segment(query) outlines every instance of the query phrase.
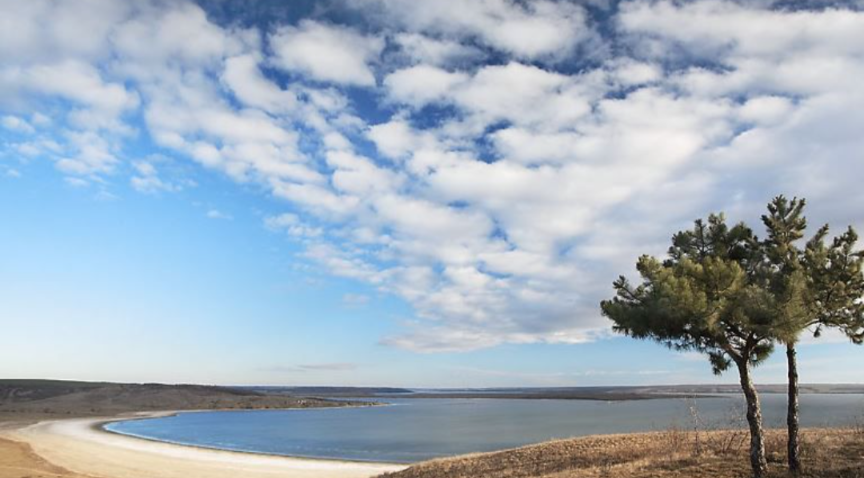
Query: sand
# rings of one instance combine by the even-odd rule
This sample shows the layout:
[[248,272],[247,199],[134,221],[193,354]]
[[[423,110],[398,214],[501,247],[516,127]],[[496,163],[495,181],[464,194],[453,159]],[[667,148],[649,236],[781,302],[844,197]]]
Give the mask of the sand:
[[[0,448],[22,463],[14,469],[4,470],[0,467],[0,478],[19,476],[73,476],[84,475],[106,478],[271,478],[275,477],[294,478],[351,478],[372,477],[385,472],[403,470],[406,465],[306,459],[214,450],[163,443],[119,435],[101,430],[100,425],[111,419],[85,418],[42,422],[9,430],[0,430],[0,438],[17,442]],[[24,472],[27,466],[33,467],[30,474]],[[0,463],[6,460],[0,454]],[[15,470],[22,473],[16,476]]]

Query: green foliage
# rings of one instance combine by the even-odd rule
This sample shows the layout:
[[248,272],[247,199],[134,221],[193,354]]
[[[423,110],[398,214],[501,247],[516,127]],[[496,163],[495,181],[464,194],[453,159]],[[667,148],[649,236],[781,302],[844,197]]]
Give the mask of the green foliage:
[[803,266],[807,273],[809,294],[808,299],[808,307],[811,319],[807,326],[816,326],[814,333],[818,336],[824,327],[834,327],[839,329],[856,344],[864,343],[864,267],[864,251],[855,251],[858,234],[850,227],[841,235],[833,239],[830,245],[824,244],[828,233],[828,226],[823,226],[807,244],[801,260]]
[[832,327],[840,330],[856,343],[864,342],[864,275],[862,271],[864,252],[854,250],[858,237],[852,227],[826,245],[829,229],[827,225],[821,227],[802,250],[796,245],[804,236],[807,222],[803,214],[805,201],[777,196],[768,206],[769,214],[762,217],[769,235],[763,245],[771,272],[772,291],[778,297],[783,318],[777,330],[777,339],[788,344],[794,344],[803,331],[812,328],[817,338],[824,327]]
[[780,316],[775,334],[780,341],[787,343],[794,342],[802,329],[807,327],[811,319],[811,314],[809,308],[810,294],[807,277],[808,270],[801,262],[802,254],[796,243],[804,237],[807,225],[803,212],[806,200],[794,198],[790,201],[781,195],[773,199],[767,206],[768,214],[762,216],[762,221],[766,228],[767,238],[761,245],[767,262],[765,266],[770,290],[777,299],[778,307],[777,312]]
[[676,350],[695,350],[708,354],[714,372],[720,374],[733,363],[758,363],[767,358],[773,348],[774,331],[779,320],[776,298],[769,289],[768,273],[765,269],[764,251],[752,230],[743,224],[728,226],[723,215],[711,215],[706,222],[697,219],[693,229],[677,233],[673,238],[668,258],[662,262],[650,256],[642,256],[636,265],[643,282],[634,288],[624,276],[615,281],[616,297],[601,303],[603,314],[614,322],[614,330],[636,338],[654,340]]
[[748,366],[764,361],[772,351],[775,342],[785,343],[788,352],[790,384],[789,430],[789,462],[791,471],[801,469],[797,454],[797,369],[794,346],[802,332],[814,326],[817,337],[824,326],[841,329],[855,343],[864,343],[864,252],[854,250],[858,234],[851,228],[827,245],[828,226],[823,226],[802,250],[799,246],[808,225],[804,214],[805,200],[778,196],[767,205],[768,213],[761,218],[768,235],[761,242],[743,222],[729,228],[722,214],[709,216],[707,222],[697,219],[693,229],[674,234],[667,258],[662,262],[651,256],[640,256],[636,267],[643,281],[635,288],[623,276],[614,282],[616,297],[601,303],[602,313],[613,321],[615,330],[635,338],[654,340],[674,349],[699,351],[707,354],[714,372],[719,375],[734,363],[738,368],[748,405],[747,416],[751,434],[751,463],[755,477],[764,475],[765,463],[758,395],[752,384]]
[[839,328],[855,343],[864,343],[864,252],[854,250],[858,236],[851,227],[827,245],[828,227],[823,226],[802,250],[799,246],[808,225],[804,214],[805,200],[778,196],[768,206],[768,213],[761,218],[768,234],[762,241],[743,223],[729,226],[722,214],[710,215],[707,221],[696,220],[692,229],[675,233],[666,259],[662,261],[648,255],[638,258],[637,268],[642,280],[635,287],[623,276],[614,282],[616,297],[601,303],[602,314],[613,320],[613,330],[635,338],[654,340],[676,350],[696,350],[707,354],[715,373],[722,373],[733,363],[745,361],[755,364],[765,359],[772,351],[774,342],[795,343],[802,332],[812,327],[817,336],[825,326]]

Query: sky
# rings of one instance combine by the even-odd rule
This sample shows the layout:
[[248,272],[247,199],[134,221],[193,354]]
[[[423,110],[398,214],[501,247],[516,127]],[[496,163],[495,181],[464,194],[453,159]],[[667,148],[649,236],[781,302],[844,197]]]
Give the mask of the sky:
[[[714,211],[757,226],[766,202],[778,194],[808,198],[809,224],[864,228],[864,2],[698,1],[333,0],[309,1],[201,0],[0,0],[0,377],[235,384],[460,387],[621,385],[734,382],[735,376],[713,377],[706,358],[615,335],[599,310],[599,301],[612,296],[611,282],[621,274],[632,275],[639,254],[664,255],[672,234]],[[803,382],[860,382],[864,351],[829,333],[800,347]],[[780,353],[755,371],[761,382],[783,382],[786,372]]]

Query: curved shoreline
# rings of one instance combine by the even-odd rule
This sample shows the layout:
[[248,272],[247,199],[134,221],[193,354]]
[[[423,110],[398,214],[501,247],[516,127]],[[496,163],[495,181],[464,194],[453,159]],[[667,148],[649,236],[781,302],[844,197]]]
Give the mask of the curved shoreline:
[[[96,422],[91,425],[98,432],[155,443],[161,443],[204,450],[219,451],[260,456],[330,462],[396,466],[408,467],[413,463],[398,462],[386,462],[369,460],[329,457],[322,457],[284,454],[261,451],[224,448],[162,439],[108,429],[106,426],[112,423],[171,417],[186,413],[194,413],[245,412],[278,411],[270,409],[266,410],[239,410],[227,409],[225,410],[186,410],[167,412],[155,412],[145,416],[123,417],[117,417]],[[284,411],[293,410],[304,410],[302,409],[287,409]]]
[[36,454],[52,464],[76,473],[108,477],[185,478],[191,476],[205,476],[213,478],[233,478],[241,475],[245,478],[270,478],[278,474],[301,478],[364,478],[376,476],[382,473],[404,469],[408,465],[400,464],[307,458],[210,448],[165,442],[108,431],[101,427],[112,422],[168,416],[179,412],[145,412],[109,417],[45,421],[0,432],[1,437],[28,444]]

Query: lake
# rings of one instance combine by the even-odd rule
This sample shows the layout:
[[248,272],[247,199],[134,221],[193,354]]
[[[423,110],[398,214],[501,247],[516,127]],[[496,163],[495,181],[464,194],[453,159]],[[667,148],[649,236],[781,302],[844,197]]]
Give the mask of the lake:
[[[505,449],[552,439],[601,434],[664,430],[674,426],[685,428],[693,427],[691,408],[695,406],[700,420],[708,427],[728,428],[735,425],[742,426],[743,402],[738,396],[690,399],[658,399],[610,402],[585,400],[487,399],[391,399],[388,406],[375,407],[250,411],[194,412],[168,417],[109,423],[105,429],[118,433],[175,443],[222,449],[304,457],[408,463],[444,456]],[[864,394],[806,394],[801,396],[801,421],[803,426],[838,426],[852,423],[864,414]],[[785,422],[786,398],[781,394],[762,394],[762,400],[766,426],[783,427]]]

